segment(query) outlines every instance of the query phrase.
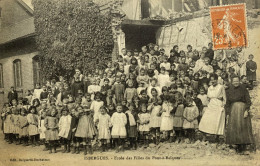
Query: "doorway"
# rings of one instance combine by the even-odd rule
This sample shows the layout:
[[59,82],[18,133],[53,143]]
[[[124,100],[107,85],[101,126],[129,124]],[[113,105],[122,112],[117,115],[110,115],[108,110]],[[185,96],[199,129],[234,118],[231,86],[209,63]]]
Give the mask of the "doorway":
[[136,49],[139,51],[141,51],[141,47],[150,43],[152,43],[156,44],[156,33],[159,27],[157,26],[138,25],[131,24],[133,25],[124,25],[122,28],[122,29],[125,34],[125,45],[126,49],[128,49],[132,50]]

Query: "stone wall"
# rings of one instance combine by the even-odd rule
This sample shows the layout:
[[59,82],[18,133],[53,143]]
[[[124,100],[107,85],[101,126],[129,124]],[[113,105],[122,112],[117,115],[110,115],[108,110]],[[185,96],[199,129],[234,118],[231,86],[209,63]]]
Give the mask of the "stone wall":
[[[196,18],[183,20],[172,24],[166,25],[160,28],[157,33],[157,43],[160,47],[165,49],[168,55],[171,48],[175,45],[179,45],[179,50],[187,50],[187,46],[188,44],[192,45],[194,49],[201,51],[202,47],[208,45],[208,43],[212,41],[211,30],[211,23],[210,16],[204,16]],[[246,55],[250,53],[255,54],[259,53],[260,40],[259,37],[260,21],[260,17],[256,15],[252,16],[252,11],[247,18],[248,26],[248,33],[249,47],[245,51]]]
[[200,51],[202,47],[207,45],[211,40],[211,31],[210,18],[209,16],[205,16],[203,17],[202,17],[191,19],[180,21],[176,23],[169,25],[164,26],[158,30],[157,35],[157,43],[160,47],[165,49],[167,54],[168,54],[174,45],[178,45],[179,46],[179,50],[186,50],[186,48],[188,44],[192,45],[194,49],[199,49]]

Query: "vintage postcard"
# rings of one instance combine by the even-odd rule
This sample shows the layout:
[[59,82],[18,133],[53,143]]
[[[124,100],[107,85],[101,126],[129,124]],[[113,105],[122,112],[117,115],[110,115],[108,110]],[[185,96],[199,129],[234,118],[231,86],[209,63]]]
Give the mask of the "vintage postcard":
[[0,166],[20,166],[113,165],[140,165],[227,166],[231,165],[256,166],[260,165],[260,49],[260,0],[0,0],[0,128]]

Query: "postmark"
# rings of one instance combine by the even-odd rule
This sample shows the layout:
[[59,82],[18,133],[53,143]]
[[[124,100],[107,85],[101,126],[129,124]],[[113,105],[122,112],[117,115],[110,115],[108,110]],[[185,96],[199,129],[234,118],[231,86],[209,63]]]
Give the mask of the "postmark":
[[215,50],[220,49],[227,49],[241,47],[248,47],[248,34],[247,30],[246,9],[246,5],[244,4],[234,4],[236,5],[218,6],[210,7],[210,13],[212,28],[212,33],[213,47]]

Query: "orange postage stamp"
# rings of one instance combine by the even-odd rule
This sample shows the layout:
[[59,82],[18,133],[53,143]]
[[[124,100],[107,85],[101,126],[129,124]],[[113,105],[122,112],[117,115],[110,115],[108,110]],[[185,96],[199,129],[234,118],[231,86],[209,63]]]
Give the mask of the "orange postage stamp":
[[245,4],[234,4],[236,5],[218,6],[210,7],[210,13],[212,25],[212,35],[213,45],[215,50],[220,49],[226,49],[240,47],[246,47],[248,46],[247,27],[246,12],[246,8]]

